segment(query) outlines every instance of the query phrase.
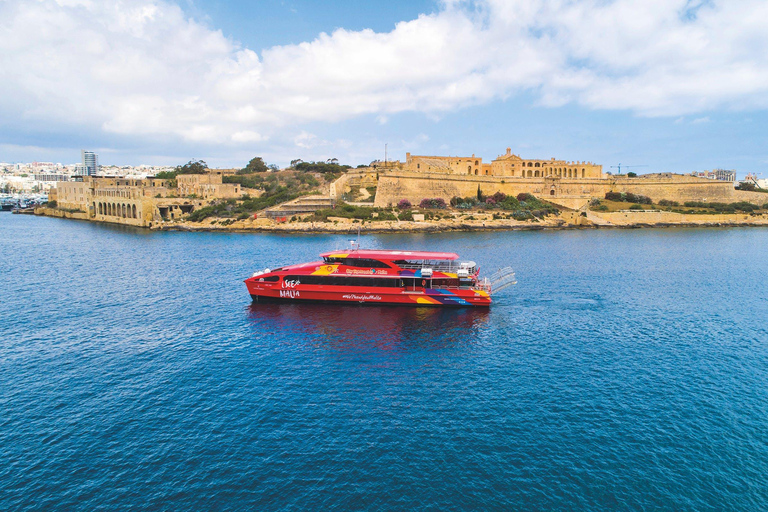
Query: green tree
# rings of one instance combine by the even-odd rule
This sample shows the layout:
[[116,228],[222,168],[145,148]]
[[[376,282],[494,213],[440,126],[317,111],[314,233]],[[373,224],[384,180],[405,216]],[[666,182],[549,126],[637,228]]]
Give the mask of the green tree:
[[208,172],[208,167],[205,161],[201,160],[195,161],[191,160],[187,163],[182,166],[177,166],[175,169],[176,174],[204,174]]
[[255,157],[249,161],[246,167],[239,171],[238,170],[238,174],[249,174],[254,173],[267,172],[269,169],[261,157]]
[[746,182],[740,182],[735,188],[736,190],[749,191],[756,191],[756,187],[754,183]]

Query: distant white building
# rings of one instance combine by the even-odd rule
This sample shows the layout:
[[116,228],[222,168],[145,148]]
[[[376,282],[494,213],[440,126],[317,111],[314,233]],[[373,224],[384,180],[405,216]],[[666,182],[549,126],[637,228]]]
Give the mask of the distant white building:
[[86,175],[91,176],[96,175],[99,171],[98,155],[92,151],[81,150],[82,164],[82,175]]

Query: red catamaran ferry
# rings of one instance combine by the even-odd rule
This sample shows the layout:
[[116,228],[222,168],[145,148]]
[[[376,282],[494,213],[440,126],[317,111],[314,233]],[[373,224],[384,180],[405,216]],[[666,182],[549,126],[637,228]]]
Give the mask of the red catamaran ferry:
[[245,280],[249,292],[254,301],[315,301],[345,303],[363,303],[468,307],[488,307],[491,303],[491,291],[495,284],[497,290],[514,283],[514,273],[509,269],[504,269],[498,273],[494,281],[478,278],[479,270],[475,262],[458,262],[459,255],[447,252],[435,252],[355,249],[347,252],[330,252],[321,254],[322,261],[287,266],[272,270],[266,269]]

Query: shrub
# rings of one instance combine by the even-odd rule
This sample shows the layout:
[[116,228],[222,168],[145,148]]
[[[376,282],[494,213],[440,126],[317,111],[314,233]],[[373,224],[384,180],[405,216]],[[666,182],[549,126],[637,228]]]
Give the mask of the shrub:
[[717,212],[728,213],[732,213],[736,211],[752,212],[753,211],[759,209],[759,207],[751,203],[744,201],[731,203],[711,202],[710,203],[699,201],[685,201],[684,206],[691,208],[706,208],[714,210]]
[[615,201],[622,201],[623,199],[622,194],[619,192],[608,192],[604,195],[606,200]]
[[594,210],[599,211],[607,211],[609,210],[608,206],[600,204],[594,208]]
[[449,203],[453,206],[460,209],[469,209],[480,203],[475,197],[469,197],[463,198],[458,196],[454,196]]
[[486,197],[485,203],[488,207],[492,207],[496,206],[497,202],[492,198],[494,197],[488,197],[487,199]]
[[413,206],[412,205],[407,199],[401,199],[398,203],[397,205],[398,209],[403,210],[409,209]]
[[736,190],[749,191],[755,191],[756,187],[754,183],[746,182],[740,182],[735,188]]
[[644,209],[642,205],[640,204],[633,204],[628,208],[631,210],[642,210]]
[[56,208],[57,206],[57,201],[55,200],[51,200],[47,202],[46,206],[50,207],[51,208]]
[[601,204],[601,200],[598,198],[592,198],[589,203],[589,206],[594,207],[598,206]]
[[346,172],[346,170],[351,169],[351,166],[347,165],[341,165],[332,161],[327,162],[301,162],[294,165],[294,169],[298,171],[324,173],[322,174],[330,173],[334,173],[334,174]]
[[763,209],[768,210],[768,203],[765,203],[762,207]]
[[632,178],[636,177],[638,175],[634,172],[628,172],[627,175],[627,177]]
[[536,198],[532,195],[528,193],[521,193],[517,195],[517,200],[521,202],[529,201],[534,199]]
[[759,207],[751,203],[744,201],[732,203],[729,205],[732,206],[734,209],[746,212],[751,212],[755,210],[759,209]]
[[661,206],[670,206],[675,207],[679,206],[679,202],[675,201],[663,199],[657,203]]
[[506,200],[507,196],[507,195],[501,192],[495,192],[490,198],[494,200],[495,203],[500,203]]
[[512,213],[512,215],[515,220],[528,220],[533,218],[533,215],[528,211],[518,210]]
[[446,202],[441,198],[433,198],[429,199],[425,198],[420,203],[420,208],[446,208]]

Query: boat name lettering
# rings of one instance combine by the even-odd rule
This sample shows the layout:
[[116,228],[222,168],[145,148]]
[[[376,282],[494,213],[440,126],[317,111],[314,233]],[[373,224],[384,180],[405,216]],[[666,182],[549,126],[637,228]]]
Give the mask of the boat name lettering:
[[300,282],[297,278],[297,280],[287,280],[283,281],[282,286],[282,288],[294,288],[301,283]]
[[280,297],[283,298],[291,298],[291,299],[300,297],[300,292],[297,290],[280,290]]
[[381,300],[381,296],[377,295],[364,295],[350,294],[346,294],[341,297],[348,300],[358,300],[362,301],[367,300]]
[[346,273],[349,274],[360,274],[367,275],[375,273],[375,269],[346,269]]

